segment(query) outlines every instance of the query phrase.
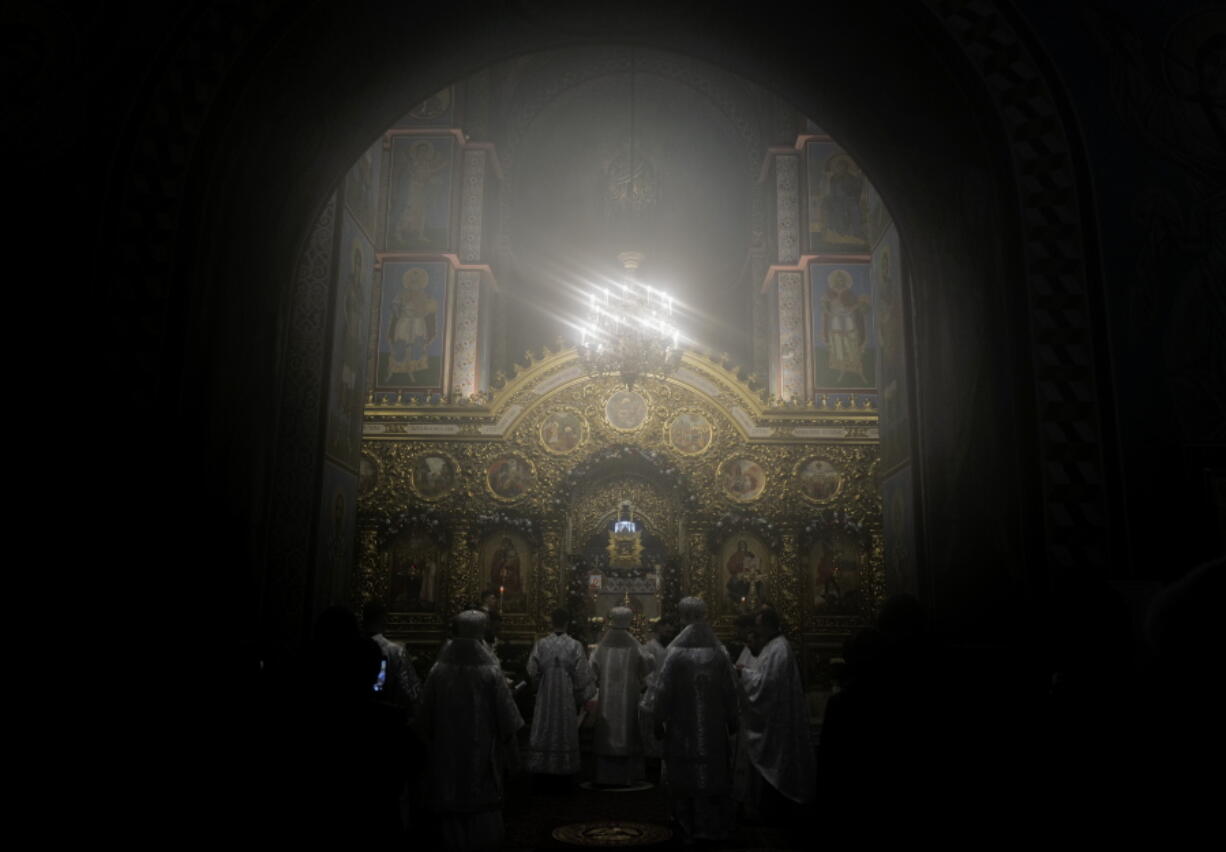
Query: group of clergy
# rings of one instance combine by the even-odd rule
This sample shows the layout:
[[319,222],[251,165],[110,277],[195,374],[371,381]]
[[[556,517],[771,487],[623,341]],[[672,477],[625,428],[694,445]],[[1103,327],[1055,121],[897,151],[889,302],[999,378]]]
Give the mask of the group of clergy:
[[[765,609],[756,618],[754,651],[734,662],[705,619],[705,603],[693,597],[681,600],[678,611],[683,629],[673,638],[666,624],[657,627],[656,637],[643,645],[630,633],[631,610],[618,606],[609,611],[608,627],[590,658],[583,644],[565,633],[570,615],[561,609],[552,615],[553,632],[536,642],[526,668],[536,697],[525,769],[537,774],[571,776],[580,772],[580,728],[588,718],[593,724],[594,783],[599,787],[629,787],[646,779],[646,758],[661,758],[661,774],[675,822],[687,840],[722,840],[733,830],[738,801],[745,815],[776,814],[771,802],[794,808],[810,803],[815,797],[815,769],[807,709],[796,659],[773,610]],[[431,791],[434,808],[442,817],[443,840],[452,849],[496,848],[502,836],[501,800],[504,769],[515,760],[516,731],[524,724],[497,659],[484,640],[487,615],[474,609],[456,618],[456,637],[446,645],[426,681],[416,724],[431,745],[434,776]],[[733,773],[739,759],[748,772]]]

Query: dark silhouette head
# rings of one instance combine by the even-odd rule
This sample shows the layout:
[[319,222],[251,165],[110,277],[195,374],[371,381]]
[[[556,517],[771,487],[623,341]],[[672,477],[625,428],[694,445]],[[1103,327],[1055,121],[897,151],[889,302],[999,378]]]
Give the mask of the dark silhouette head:
[[667,646],[677,634],[677,628],[675,623],[671,618],[665,617],[660,617],[656,623],[655,627],[655,631],[657,638],[661,645]]
[[567,610],[558,608],[554,610],[551,615],[551,622],[555,631],[564,631],[568,626],[570,619],[570,615]]
[[363,632],[369,635],[379,634],[385,632],[387,623],[387,609],[380,601],[372,600],[364,604],[362,615]]
[[778,614],[774,608],[760,610],[755,619],[755,632],[763,645],[781,633],[781,624]]
[[860,630],[844,641],[843,656],[846,665],[840,679],[846,681],[864,677],[875,671],[885,651],[885,638],[877,628],[868,627]]

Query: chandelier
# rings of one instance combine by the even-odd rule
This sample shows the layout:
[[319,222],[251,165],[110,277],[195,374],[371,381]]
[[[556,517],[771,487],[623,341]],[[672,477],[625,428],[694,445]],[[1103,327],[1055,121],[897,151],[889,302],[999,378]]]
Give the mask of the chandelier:
[[665,375],[674,371],[681,362],[680,335],[678,328],[672,324],[673,300],[669,294],[638,281],[636,271],[643,258],[642,253],[630,251],[618,255],[628,274],[623,281],[588,293],[588,319],[580,325],[581,338],[578,350],[580,361],[590,375],[619,374],[629,388],[640,377],[648,374]]

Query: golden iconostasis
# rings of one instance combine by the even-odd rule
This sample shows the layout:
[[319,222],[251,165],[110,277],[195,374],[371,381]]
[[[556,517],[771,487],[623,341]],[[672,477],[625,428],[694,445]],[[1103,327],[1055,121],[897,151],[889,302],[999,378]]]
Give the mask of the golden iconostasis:
[[768,406],[724,365],[690,353],[671,376],[641,378],[629,385],[618,375],[587,376],[572,349],[550,354],[519,373],[483,405],[367,406],[359,494],[359,602],[378,597],[391,609],[392,631],[413,647],[436,648],[450,616],[491,592],[497,595],[503,644],[526,644],[547,628],[551,610],[566,606],[581,623],[625,602],[637,612],[640,629],[652,618],[669,613],[683,594],[703,596],[718,630],[731,634],[736,614],[771,602],[804,646],[831,648],[848,632],[871,618],[884,594],[876,412],[853,397],[818,406]]

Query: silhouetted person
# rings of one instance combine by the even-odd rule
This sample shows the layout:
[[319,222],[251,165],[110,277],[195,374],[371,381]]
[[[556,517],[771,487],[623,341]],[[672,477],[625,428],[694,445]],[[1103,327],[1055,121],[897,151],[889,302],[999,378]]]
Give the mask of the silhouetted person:
[[594,768],[594,782],[601,785],[631,786],[646,778],[642,737],[639,722],[639,701],[652,664],[639,643],[629,631],[633,613],[628,607],[617,606],[609,610],[609,626],[591,657],[591,667],[597,681],[599,693],[593,738]]
[[404,833],[401,818],[401,797],[415,760],[410,733],[397,709],[377,701],[374,689],[384,656],[374,640],[352,637],[341,641],[320,659],[323,669],[318,673],[324,686],[316,703],[305,712],[310,723],[301,746],[304,750],[303,809],[300,826],[313,844],[340,843],[350,846],[403,843]]
[[420,695],[421,685],[413,666],[402,645],[387,639],[384,635],[387,625],[387,609],[378,601],[370,601],[363,607],[363,630],[379,647],[387,664],[383,688],[380,696],[384,701],[400,709],[406,716],[410,716]]
[[487,625],[486,614],[472,610],[461,613],[455,620],[457,635],[444,646],[425,683],[420,709],[413,723],[428,745],[431,771],[430,793],[431,805],[441,821],[441,842],[445,848],[455,850],[495,849],[502,843],[503,831],[502,811],[504,770],[517,761],[515,736],[523,721],[496,660],[483,642]]
[[659,675],[643,702],[643,708],[653,717],[656,736],[664,741],[664,772],[671,813],[686,841],[726,839],[733,826],[733,805],[731,794],[729,731],[736,727],[737,690],[734,672],[724,648],[706,621],[706,608],[703,600],[689,596],[680,602],[678,612],[684,628],[669,646]]

